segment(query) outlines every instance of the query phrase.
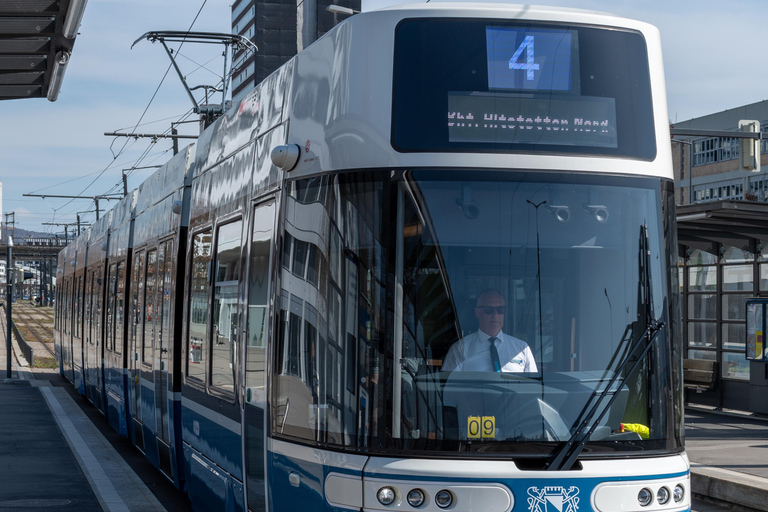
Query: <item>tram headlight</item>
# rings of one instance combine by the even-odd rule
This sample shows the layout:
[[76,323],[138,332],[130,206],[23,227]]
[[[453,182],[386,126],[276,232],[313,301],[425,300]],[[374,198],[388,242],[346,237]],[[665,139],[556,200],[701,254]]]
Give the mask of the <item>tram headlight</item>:
[[669,502],[670,498],[670,490],[666,487],[661,487],[658,491],[656,497],[658,504],[663,505]]
[[679,484],[674,488],[673,494],[673,498],[675,502],[678,502],[682,501],[685,496],[685,490],[683,486]]
[[451,492],[447,490],[440,490],[435,496],[435,501],[438,507],[445,509],[449,507],[453,504],[453,496]]
[[377,492],[377,498],[379,502],[383,505],[387,506],[393,504],[396,498],[396,492],[392,487],[386,486],[381,488]]
[[425,495],[423,491],[419,489],[413,489],[408,493],[407,498],[408,503],[413,507],[416,508],[420,507],[425,501]]
[[653,500],[653,495],[652,491],[646,488],[644,488],[639,491],[638,496],[638,501],[640,505],[644,507],[650,505]]

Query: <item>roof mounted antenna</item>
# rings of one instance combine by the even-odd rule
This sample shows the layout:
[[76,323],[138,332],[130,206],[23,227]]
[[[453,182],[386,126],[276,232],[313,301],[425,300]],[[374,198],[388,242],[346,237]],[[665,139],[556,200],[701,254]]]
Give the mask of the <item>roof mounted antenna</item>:
[[[255,44],[243,36],[223,33],[172,31],[154,31],[145,33],[132,44],[131,48],[141,40],[146,39],[152,42],[161,42],[175,69],[193,105],[193,113],[200,115],[201,131],[210,125],[219,117],[224,114],[231,104],[225,100],[230,85],[227,54],[232,46],[233,56],[235,51],[255,52],[259,49]],[[190,88],[176,61],[172,50],[168,47],[167,42],[173,42],[211,44],[223,44],[225,48],[223,53],[224,59],[223,87],[219,89],[215,86],[198,86]],[[195,98],[191,91],[202,87],[205,91],[205,103],[201,104]],[[221,104],[208,103],[209,95],[221,91]]]

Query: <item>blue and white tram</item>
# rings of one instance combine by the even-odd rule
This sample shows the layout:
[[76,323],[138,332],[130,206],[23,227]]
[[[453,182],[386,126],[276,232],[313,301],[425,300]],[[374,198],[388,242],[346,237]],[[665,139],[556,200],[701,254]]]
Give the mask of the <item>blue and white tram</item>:
[[[124,402],[133,419],[128,433],[135,443],[151,433],[155,447],[166,446],[176,484],[188,492],[194,510],[394,510],[401,511],[482,510],[528,512],[682,511],[690,509],[689,465],[683,446],[681,359],[672,168],[659,34],[647,24],[589,12],[491,4],[432,3],[396,7],[352,16],[284,65],[203,134],[175,175],[176,221],[165,207],[146,219],[146,248],[139,249],[139,209],[134,205],[135,230],[131,242],[110,237],[110,255],[126,246],[124,298],[131,312],[123,333]],[[133,328],[149,321],[150,300],[174,325],[155,322],[154,341],[135,342]],[[146,197],[159,187],[141,186],[134,204],[156,204]],[[163,251],[166,264],[149,264],[152,250]],[[118,314],[118,300],[106,299],[105,315]],[[170,163],[152,179],[172,174]]]

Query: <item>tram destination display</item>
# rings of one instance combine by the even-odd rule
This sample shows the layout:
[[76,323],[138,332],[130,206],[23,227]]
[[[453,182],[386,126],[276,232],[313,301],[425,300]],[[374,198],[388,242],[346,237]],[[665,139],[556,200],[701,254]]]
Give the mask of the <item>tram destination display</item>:
[[392,142],[397,151],[512,151],[623,156],[651,160],[656,154],[647,52],[643,35],[629,30],[607,30],[592,26],[540,23],[515,20],[504,21],[431,19],[427,20],[410,20],[399,25],[396,34]]
[[503,96],[478,93],[470,94],[450,93],[448,97],[449,110],[448,114],[449,140],[457,142],[495,142],[566,145],[617,147],[615,102],[613,98],[583,97],[556,99],[542,99],[534,97]]

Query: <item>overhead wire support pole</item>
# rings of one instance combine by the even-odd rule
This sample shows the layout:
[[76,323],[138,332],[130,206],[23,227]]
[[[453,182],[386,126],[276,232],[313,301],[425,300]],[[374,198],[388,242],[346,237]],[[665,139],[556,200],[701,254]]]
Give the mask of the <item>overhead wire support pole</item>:
[[68,227],[71,226],[79,225],[79,223],[42,223],[42,225],[60,226],[64,226],[65,234],[65,240],[69,241],[68,234]]
[[119,200],[124,197],[121,195],[102,195],[92,196],[70,195],[62,195],[40,194],[23,194],[23,196],[28,197],[54,198],[75,199],[89,199],[94,201],[96,210],[96,220],[99,220],[100,209],[99,208],[99,200]]

